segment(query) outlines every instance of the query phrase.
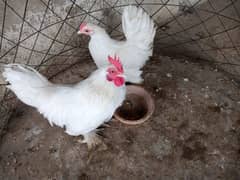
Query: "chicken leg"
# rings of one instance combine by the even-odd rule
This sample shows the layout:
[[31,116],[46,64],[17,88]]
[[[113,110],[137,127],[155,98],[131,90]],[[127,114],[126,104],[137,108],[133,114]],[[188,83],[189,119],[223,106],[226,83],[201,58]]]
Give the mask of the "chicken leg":
[[83,135],[84,139],[83,140],[79,140],[80,143],[86,143],[88,148],[88,149],[92,149],[97,146],[103,143],[103,141],[102,141],[100,136],[97,134],[97,130],[95,130],[88,133]]

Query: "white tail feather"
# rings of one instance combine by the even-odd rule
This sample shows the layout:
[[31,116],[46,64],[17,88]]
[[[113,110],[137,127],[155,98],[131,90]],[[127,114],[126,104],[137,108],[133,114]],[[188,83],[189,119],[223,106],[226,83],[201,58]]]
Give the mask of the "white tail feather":
[[156,28],[154,27],[154,23],[147,13],[144,12],[142,8],[138,8],[134,6],[129,6],[125,8],[124,9],[122,17],[122,25],[123,31],[126,37],[127,41],[132,42],[138,44],[138,47],[144,50],[148,50],[149,52],[149,56],[153,55],[152,54],[152,45],[154,37],[156,32]]
[[3,76],[5,77],[6,81],[10,83],[7,87],[13,91],[20,100],[27,104],[31,106],[37,107],[42,99],[46,94],[47,87],[49,87],[52,85],[47,79],[34,69],[28,66],[17,64],[7,64],[9,65],[5,65]]

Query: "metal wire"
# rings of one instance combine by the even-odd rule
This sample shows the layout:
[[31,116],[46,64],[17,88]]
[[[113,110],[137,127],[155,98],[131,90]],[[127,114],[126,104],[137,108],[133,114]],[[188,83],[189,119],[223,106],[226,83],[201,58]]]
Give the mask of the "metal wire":
[[[0,0],[1,13],[0,30],[0,64],[19,61],[38,69],[46,69],[47,76],[52,77],[60,73],[65,69],[70,67],[80,59],[89,59],[87,44],[78,44],[76,38],[76,33],[81,22],[90,20],[107,29],[110,35],[120,39],[124,39],[124,34],[119,30],[122,22],[117,22],[113,25],[106,22],[105,19],[113,18],[103,14],[106,8],[111,10],[111,13],[121,17],[123,7],[130,5],[129,3],[118,0],[92,0],[88,1],[76,0],[65,0],[66,6],[62,7],[62,11],[56,10],[56,1],[50,0],[38,0],[39,4],[43,9],[40,16],[39,26],[35,27],[32,21],[26,18],[29,12],[32,1],[26,0],[22,3],[23,12],[21,14],[15,5],[7,0]],[[240,32],[240,2],[235,0],[193,0],[179,0],[161,0],[158,2],[154,2],[147,0],[134,0],[132,4],[142,8],[146,12],[153,18],[157,27],[157,33],[154,44],[156,48],[155,53],[168,52],[170,56],[172,52],[179,53],[188,57],[195,53],[195,58],[203,59],[222,66],[236,67],[240,67],[240,42],[231,34],[234,32]],[[8,32],[9,30],[8,20],[11,16],[19,20],[19,35],[15,38],[10,37]],[[0,101],[0,106],[6,109],[6,102],[9,98],[9,93],[5,90],[3,98]],[[210,28],[212,19],[217,19],[218,23],[218,30],[212,32]],[[38,47],[42,37],[49,41],[44,45],[45,49]],[[220,36],[224,36],[226,44],[221,44],[215,39]],[[64,28],[68,29],[69,36],[63,38],[60,34],[65,30]],[[163,21],[161,16],[163,12],[168,13],[168,18]],[[29,26],[33,32],[29,34],[25,32],[25,26]],[[191,17],[195,21],[186,23],[185,22],[186,17]],[[240,71],[232,70],[232,72],[235,76],[239,76]],[[48,29],[55,27],[55,33],[49,33]],[[27,51],[26,56],[21,57],[21,50]],[[54,20],[49,22],[49,13]],[[235,61],[231,57],[231,53],[235,54]],[[57,71],[52,74],[47,73],[55,69]],[[31,40],[32,43],[30,47],[26,44]],[[172,8],[178,9],[177,13],[172,11]],[[7,84],[1,83],[0,88],[4,87]],[[61,46],[58,50],[54,49],[57,45]],[[39,60],[34,62],[37,55]],[[65,59],[58,62],[58,58]],[[226,12],[231,10],[231,14]],[[226,23],[231,23],[231,27]],[[197,28],[200,32],[195,32]],[[200,28],[204,32],[201,34]],[[194,32],[197,35],[193,37]],[[175,27],[177,30],[172,31]],[[210,44],[206,43],[210,40]],[[230,55],[227,51],[231,51]],[[178,51],[174,50],[181,49]]]

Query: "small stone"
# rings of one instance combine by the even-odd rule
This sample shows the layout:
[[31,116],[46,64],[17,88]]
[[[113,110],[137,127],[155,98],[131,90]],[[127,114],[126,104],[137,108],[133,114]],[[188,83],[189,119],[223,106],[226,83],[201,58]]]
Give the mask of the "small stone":
[[210,97],[208,96],[210,95],[206,94],[205,93],[204,98],[208,99]]
[[144,155],[147,155],[148,153],[145,149],[143,152]]
[[188,82],[190,80],[187,78],[182,79],[186,82]]
[[13,159],[13,163],[17,164],[15,163],[17,163],[17,159],[15,158]]
[[172,74],[171,73],[167,73],[166,76],[170,78],[172,77]]
[[158,92],[162,90],[162,88],[158,87],[155,89],[155,92]]
[[169,29],[169,26],[165,25],[166,26],[162,26],[160,27],[162,31],[167,31],[165,30]]

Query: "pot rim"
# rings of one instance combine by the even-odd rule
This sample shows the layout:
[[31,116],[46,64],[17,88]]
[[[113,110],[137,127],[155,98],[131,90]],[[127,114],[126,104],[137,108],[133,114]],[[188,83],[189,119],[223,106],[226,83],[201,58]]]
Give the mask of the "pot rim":
[[[125,94],[135,94],[139,96],[139,95],[144,98],[145,102],[146,102],[148,111],[147,112],[143,117],[137,120],[131,120],[123,118],[122,117],[118,115],[117,111],[115,111],[114,116],[114,118],[125,124],[132,125],[134,125],[141,124],[149,119],[152,115],[155,109],[155,106],[154,101],[152,97],[149,92],[142,87],[143,86],[135,85],[127,85],[127,93]],[[134,91],[130,91],[133,90],[134,88]]]

